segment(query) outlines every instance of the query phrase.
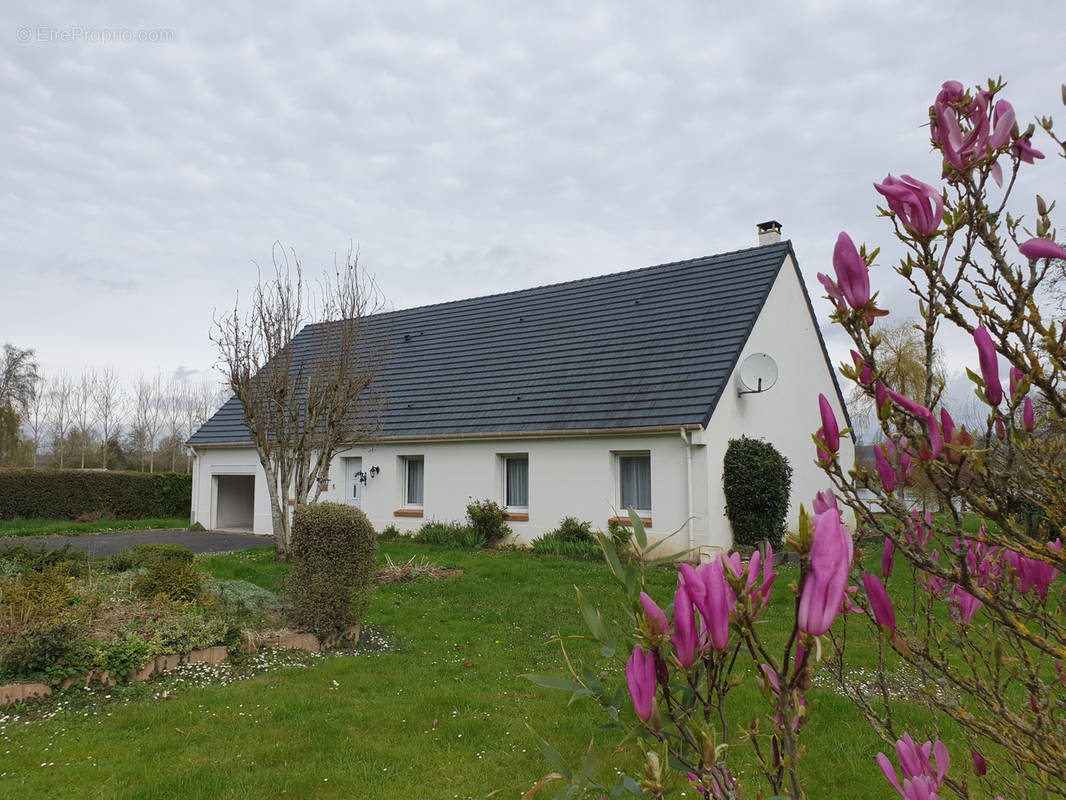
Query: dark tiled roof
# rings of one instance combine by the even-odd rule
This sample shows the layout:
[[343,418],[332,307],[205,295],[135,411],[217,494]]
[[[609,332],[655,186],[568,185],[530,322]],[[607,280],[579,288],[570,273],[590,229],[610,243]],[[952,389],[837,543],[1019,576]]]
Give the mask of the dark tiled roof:
[[[508,293],[384,313],[370,318],[371,330],[387,338],[388,359],[376,382],[387,397],[382,437],[635,428],[707,423],[791,245],[784,243]],[[239,402],[233,397],[188,440],[192,445],[250,441]],[[303,329],[294,343],[298,348],[310,329]]]

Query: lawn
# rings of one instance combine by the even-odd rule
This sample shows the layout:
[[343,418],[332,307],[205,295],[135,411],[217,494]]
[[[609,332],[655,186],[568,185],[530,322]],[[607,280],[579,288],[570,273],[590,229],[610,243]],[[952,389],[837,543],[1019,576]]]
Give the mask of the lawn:
[[104,520],[93,522],[76,522],[69,520],[45,519],[26,519],[0,520],[0,538],[15,537],[41,536],[59,534],[86,534],[113,531],[159,529],[186,529],[189,525],[188,516],[181,517],[128,520]]
[[[0,797],[68,798],[230,798],[291,796],[305,798],[518,798],[551,769],[537,749],[534,730],[577,765],[592,739],[607,781],[616,764],[634,772],[635,755],[611,755],[620,732],[602,726],[607,718],[585,700],[567,708],[565,695],[532,685],[521,674],[564,672],[559,648],[546,643],[552,635],[584,632],[574,600],[574,585],[607,612],[616,596],[602,566],[519,552],[469,552],[395,541],[381,546],[397,563],[414,557],[465,570],[462,576],[443,580],[420,579],[378,587],[366,624],[388,647],[355,654],[306,659],[306,664],[268,672],[247,680],[176,691],[166,700],[143,698],[103,708],[100,713],[62,710],[47,719],[0,717]],[[890,790],[873,760],[881,745],[848,701],[817,685],[808,695],[815,715],[804,736],[811,753],[803,763],[809,797],[884,798]],[[217,577],[238,577],[274,590],[286,571],[263,549],[200,558],[201,568]],[[794,576],[785,571],[765,618],[770,637],[782,634],[790,600],[784,588]],[[733,720],[744,723],[764,705],[748,681],[731,695]],[[677,579],[671,571],[653,573],[648,592],[665,604]],[[621,682],[620,664],[574,648],[597,664],[614,686]],[[757,783],[739,747],[733,767],[754,797]],[[874,649],[868,640],[855,651],[869,658]],[[917,735],[922,715],[904,707],[903,716],[914,715]]]

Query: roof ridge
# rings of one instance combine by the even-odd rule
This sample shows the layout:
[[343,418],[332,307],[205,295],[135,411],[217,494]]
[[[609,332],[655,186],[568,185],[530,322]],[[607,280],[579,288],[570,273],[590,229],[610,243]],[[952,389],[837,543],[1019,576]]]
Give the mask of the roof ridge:
[[[784,239],[779,242],[752,246],[724,252],[640,267],[628,268],[608,273],[552,283],[543,284],[482,295],[401,308],[378,312],[367,318],[380,318],[399,313],[427,310],[458,304],[503,297],[543,289],[568,286],[624,275],[631,275],[642,272],[700,262],[746,253],[757,250],[781,248],[788,252],[791,244],[791,239]],[[327,323],[317,322],[306,325],[302,330]]]

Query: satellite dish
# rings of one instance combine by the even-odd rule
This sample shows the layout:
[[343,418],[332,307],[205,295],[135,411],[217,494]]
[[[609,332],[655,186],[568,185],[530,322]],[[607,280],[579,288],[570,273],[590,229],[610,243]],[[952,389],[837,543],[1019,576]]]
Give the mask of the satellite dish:
[[738,395],[763,392],[771,388],[775,384],[778,377],[778,369],[776,363],[769,355],[762,353],[756,353],[749,356],[741,363],[738,374],[739,384]]

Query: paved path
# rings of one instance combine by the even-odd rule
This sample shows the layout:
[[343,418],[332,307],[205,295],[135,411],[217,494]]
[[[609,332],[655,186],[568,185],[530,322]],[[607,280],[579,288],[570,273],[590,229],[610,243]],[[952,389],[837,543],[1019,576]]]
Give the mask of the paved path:
[[52,551],[69,543],[72,549],[84,551],[96,556],[107,556],[140,543],[167,543],[185,546],[197,553],[215,552],[241,549],[258,546],[274,546],[274,537],[232,532],[202,532],[179,529],[160,529],[144,531],[123,531],[71,536],[57,535],[37,537],[0,537],[0,549],[10,546],[23,545],[30,548],[44,547]]

